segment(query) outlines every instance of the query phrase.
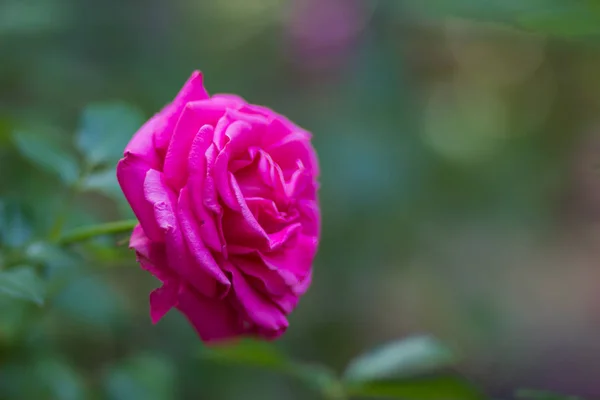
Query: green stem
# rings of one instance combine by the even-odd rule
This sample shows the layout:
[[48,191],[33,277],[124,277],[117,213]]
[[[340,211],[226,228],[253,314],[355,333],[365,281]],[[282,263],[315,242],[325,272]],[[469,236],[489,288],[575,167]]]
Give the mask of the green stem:
[[123,220],[85,227],[74,229],[61,236],[56,242],[61,245],[66,245],[90,239],[97,236],[106,235],[111,235],[129,232],[138,224],[138,220]]

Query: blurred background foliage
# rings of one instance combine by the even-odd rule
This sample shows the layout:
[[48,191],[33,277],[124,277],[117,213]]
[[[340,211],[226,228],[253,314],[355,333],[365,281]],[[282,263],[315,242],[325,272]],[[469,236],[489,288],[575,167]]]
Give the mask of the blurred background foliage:
[[323,239],[315,266],[314,284],[292,317],[289,332],[276,345],[296,360],[326,364],[339,372],[357,354],[379,343],[423,332],[434,334],[466,355],[458,369],[492,396],[510,398],[515,387],[537,387],[596,398],[600,397],[600,119],[600,3],[595,0],[127,0],[0,0],[0,267],[12,267],[0,274],[0,399],[101,399],[122,400],[211,399],[314,399],[317,395],[296,382],[256,369],[217,364],[200,356],[201,343],[181,315],[173,312],[154,327],[149,320],[147,295],[157,282],[135,265],[133,253],[115,243],[123,238],[104,237],[66,249],[52,244],[65,229],[132,217],[114,178],[114,166],[125,144],[139,125],[172,98],[193,69],[202,69],[209,92],[234,92],[289,116],[313,133],[322,166]]

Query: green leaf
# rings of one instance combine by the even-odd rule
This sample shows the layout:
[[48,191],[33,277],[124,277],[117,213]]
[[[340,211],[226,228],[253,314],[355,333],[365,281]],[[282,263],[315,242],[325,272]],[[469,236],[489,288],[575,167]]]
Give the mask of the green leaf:
[[517,399],[528,400],[583,400],[582,398],[574,396],[569,396],[548,391],[535,390],[529,389],[521,389],[515,392],[515,396]]
[[31,266],[18,266],[8,270],[0,271],[0,293],[11,297],[29,300],[39,305],[43,305],[45,290],[43,283]]
[[33,132],[21,130],[17,131],[13,134],[13,142],[21,154],[29,160],[41,168],[60,177],[62,181],[68,184],[72,184],[77,181],[80,172],[77,160],[74,157],[68,150],[66,146],[61,139],[61,136],[47,131],[34,133]]
[[438,371],[443,368],[449,367],[457,362],[457,357],[451,350],[438,341],[428,336],[420,336],[392,342],[385,345],[352,361],[344,375],[345,380],[351,382],[362,382],[374,380],[394,378],[403,378]]
[[355,385],[349,385],[346,390],[349,395],[356,396],[360,396],[382,398],[393,398],[413,400],[478,400],[483,399],[482,395],[468,383],[462,379],[453,377],[435,377],[431,378],[422,378],[399,381],[387,381],[371,382]]
[[247,365],[275,370],[287,370],[289,366],[289,360],[274,347],[266,343],[248,339],[245,339],[233,344],[217,346],[210,348],[202,348],[200,355],[203,358],[222,363],[231,364]]
[[339,379],[333,371],[327,367],[321,365],[303,364],[294,364],[289,370],[290,375],[303,382],[308,387],[322,394],[326,399],[346,399],[344,388]]
[[116,173],[114,169],[109,169],[92,173],[88,175],[82,184],[82,190],[96,191],[115,199],[124,199],[122,192],[116,177]]
[[144,122],[143,114],[137,109],[125,103],[119,102],[112,103],[99,103],[89,105],[83,112],[77,137],[77,146],[84,153],[89,164],[93,166],[104,163],[111,163],[119,159],[122,155],[125,147],[133,135]]
[[201,349],[200,356],[205,359],[225,364],[241,365],[260,368],[281,373],[290,376],[303,382],[309,387],[323,394],[328,398],[342,398],[343,388],[334,372],[324,366],[293,362],[275,348],[271,344],[248,339],[244,339],[234,344],[224,345]]

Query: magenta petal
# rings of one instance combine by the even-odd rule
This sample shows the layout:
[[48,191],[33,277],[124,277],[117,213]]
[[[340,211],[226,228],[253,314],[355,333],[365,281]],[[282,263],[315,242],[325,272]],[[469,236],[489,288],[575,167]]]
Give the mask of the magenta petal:
[[318,239],[320,235],[320,228],[321,223],[320,210],[316,201],[301,200],[297,202],[297,207],[300,213],[301,217],[301,221],[303,225],[303,232],[307,235],[312,236]]
[[293,288],[293,293],[299,296],[303,294],[307,291],[311,284],[312,280],[312,270],[309,270],[307,274],[304,279],[295,286]]
[[179,302],[177,307],[187,318],[193,326],[203,341],[210,343],[230,339],[244,333],[242,321],[239,317],[237,311],[226,301],[207,298],[194,292],[191,288],[184,286],[179,295]]
[[[247,148],[256,141],[256,137],[251,125],[241,121],[235,121],[226,127],[225,134],[230,140],[224,147],[216,158],[211,174],[213,175],[218,193],[225,204],[230,208],[234,210],[239,210],[240,206],[231,188],[229,176],[229,162],[232,156]],[[215,140],[216,140],[219,130],[218,126],[215,130]]]
[[250,285],[242,273],[235,267],[230,264],[226,264],[226,269],[232,274],[233,284],[232,288],[235,293],[237,299],[250,320],[259,327],[268,331],[277,331],[287,328],[288,324],[287,318],[278,307],[265,296],[260,294],[257,290]]
[[267,147],[268,152],[283,170],[296,170],[298,160],[301,161],[302,165],[314,179],[319,176],[319,166],[316,156],[308,138],[301,132],[295,132],[285,137]]
[[206,153],[209,147],[211,146],[214,134],[214,128],[210,125],[203,125],[195,136],[190,146],[189,158],[186,160],[188,167],[190,177],[195,175],[202,179],[205,177],[207,169]]
[[179,283],[175,281],[165,281],[163,286],[152,291],[150,295],[150,311],[152,323],[155,324],[172,308],[176,306],[178,301]]
[[204,178],[203,185],[204,187],[201,193],[203,197],[202,203],[210,210],[216,214],[220,215],[222,212],[222,208],[219,199],[213,171],[215,162],[218,155],[218,150],[215,144],[213,142],[208,148],[205,153],[206,159],[206,167],[207,169],[205,177],[198,176],[199,179]]
[[[220,252],[224,245],[224,241],[220,226],[217,226],[217,221],[220,220],[219,214],[211,215],[204,202],[209,200],[209,196],[204,196],[204,187],[206,186],[207,164],[207,151],[211,147],[214,128],[208,125],[201,127],[201,134],[196,135],[192,144],[189,156],[188,164],[189,178],[185,189],[193,206],[189,206],[193,214],[198,220],[200,226],[201,236],[206,245],[213,250]],[[215,193],[212,201],[218,204]]]
[[168,129],[162,131],[161,134],[154,135],[154,141],[156,148],[160,150],[163,159],[178,121],[182,112],[187,104],[191,102],[200,101],[209,99],[209,96],[203,85],[203,77],[200,71],[194,71],[188,80],[184,85],[173,101],[162,111],[164,119],[168,125]]
[[193,101],[208,99],[209,95],[204,87],[203,82],[203,77],[201,72],[196,70],[191,75],[175,98],[173,102],[182,103],[187,103]]
[[230,173],[230,179],[234,194],[240,208],[240,212],[229,212],[224,214],[223,223],[223,229],[225,233],[228,244],[247,247],[252,246],[260,250],[272,251],[281,247],[301,231],[302,227],[300,223],[294,223],[286,226],[279,231],[268,234],[258,222],[248,206],[234,176]]
[[172,102],[143,125],[134,136],[126,148],[124,152],[134,154],[140,157],[151,167],[155,169],[161,169],[162,163],[160,152],[165,150],[171,138],[176,123],[186,103],[191,101],[207,99],[209,98],[208,94],[203,86],[202,74],[198,71],[194,71]]
[[261,253],[262,260],[272,269],[278,269],[285,270],[293,274],[300,279],[304,279],[311,270],[312,264],[316,251],[318,242],[315,237],[300,234],[296,236],[295,243],[292,245],[284,247],[276,251],[266,252]]
[[145,122],[134,135],[126,147],[124,153],[125,158],[129,154],[135,155],[141,159],[151,168],[156,169],[160,169],[162,164],[161,158],[155,146],[155,136],[166,136],[171,135],[174,125],[169,123],[169,118],[164,118],[164,114],[168,111],[164,110]]
[[191,206],[188,201],[187,189],[183,188],[180,194],[178,206],[178,217],[183,234],[186,241],[192,257],[194,258],[197,265],[214,280],[221,285],[222,289],[218,296],[222,298],[226,295],[230,285],[229,279],[225,275],[213,257],[211,253],[204,244],[201,236],[200,229],[196,223],[194,218],[190,210]]
[[260,258],[256,259],[256,256],[252,257],[238,257],[231,257],[231,263],[235,266],[245,275],[261,282],[264,289],[265,294],[275,296],[282,296],[291,291],[290,288],[298,284],[298,279],[292,273],[282,269],[273,269],[266,265]]
[[189,105],[185,107],[177,124],[166,154],[164,166],[164,172],[167,183],[176,190],[181,188],[186,182],[188,175],[188,159],[192,144],[197,136],[202,136],[202,138],[210,143],[212,140],[212,130],[203,127],[207,126],[201,112]]
[[148,238],[140,224],[139,224],[134,227],[131,235],[129,245],[130,248],[135,250],[138,254],[150,260],[152,249],[154,243]]
[[273,300],[276,305],[286,314],[288,314],[292,312],[294,308],[298,305],[299,299],[298,294],[292,292],[288,292],[280,297],[275,297]]
[[152,241],[163,241],[163,234],[154,217],[154,211],[152,205],[147,202],[144,193],[144,182],[147,174],[150,168],[142,159],[135,155],[127,153],[124,159],[120,160],[117,166],[117,178],[122,190],[134,213],[142,226],[145,233]]
[[193,287],[201,293],[211,297],[217,295],[218,292],[216,280],[206,272],[203,267],[199,266],[192,257],[186,244],[176,216],[174,195],[166,185],[160,173],[152,170],[148,172],[144,185],[145,195],[148,200],[154,207],[156,219],[165,236],[166,254],[169,265],[173,271],[177,273],[179,277],[190,283]]
[[158,242],[152,242],[145,234],[141,226],[142,225],[137,225],[134,229],[130,239],[130,247],[136,251],[137,259],[143,269],[145,269],[161,281],[164,282],[173,278],[173,272],[169,269],[166,257],[166,252],[164,243]]
[[[259,145],[266,132],[268,122],[265,118],[261,116],[242,113],[234,109],[228,108],[223,116],[216,125],[215,130],[215,143],[219,150],[223,150],[226,145],[231,141],[235,139],[238,134],[242,133],[242,140],[232,145],[236,148],[232,148],[227,151],[230,153],[236,153],[245,150],[250,143],[244,137],[251,137],[254,144]],[[241,131],[237,128],[229,129],[232,124],[243,124],[252,128],[249,130]]]

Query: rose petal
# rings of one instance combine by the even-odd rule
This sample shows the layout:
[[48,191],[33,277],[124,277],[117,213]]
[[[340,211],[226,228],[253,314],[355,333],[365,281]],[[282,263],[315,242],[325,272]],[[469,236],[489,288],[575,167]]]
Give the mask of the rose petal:
[[205,101],[199,102],[189,103],[184,109],[176,126],[165,157],[164,171],[167,182],[176,190],[181,188],[186,182],[188,175],[188,160],[192,145],[196,137],[201,136],[200,140],[205,141],[209,144],[213,141],[214,129],[209,129],[225,111],[225,109]]
[[160,227],[164,232],[165,240],[167,261],[171,269],[176,272],[183,279],[191,284],[196,290],[205,295],[211,297],[217,295],[219,291],[215,279],[201,266],[192,257],[183,237],[181,228],[176,217],[176,213],[174,208],[175,200],[174,195],[166,185],[163,179],[162,174],[157,171],[150,170],[147,175],[144,184],[144,190],[146,198],[154,207],[155,217]]
[[260,225],[266,233],[271,234],[280,231],[283,227],[292,223],[298,222],[299,213],[297,209],[294,207],[289,208],[286,212],[280,212],[276,203],[271,200],[259,197],[246,197],[246,203]]
[[152,205],[147,202],[144,195],[144,181],[148,172],[152,169],[146,164],[142,158],[130,153],[126,153],[125,157],[118,162],[117,169],[117,179],[124,194],[134,213],[142,226],[144,231],[152,241],[159,242],[163,240],[164,236],[154,217],[154,211]]
[[316,201],[301,200],[297,202],[296,207],[300,214],[300,220],[302,224],[303,228],[302,230],[304,234],[318,238],[320,235],[320,227],[321,223],[320,218],[320,210]]
[[[191,147],[188,163],[189,178],[185,189],[193,205],[192,212],[200,226],[201,237],[208,247],[216,251],[222,251],[224,244],[224,240],[220,224],[216,223],[220,220],[220,205],[216,204],[218,212],[213,215],[206,207],[205,202],[210,202],[209,196],[204,195],[204,189],[206,185],[207,165],[207,152],[212,144],[212,140],[207,140],[214,135],[214,128],[208,125],[204,125],[201,130],[206,130],[204,134],[196,136]],[[214,204],[219,202],[216,198],[216,193],[212,196]]]
[[[317,157],[310,143],[310,138],[307,133],[301,131],[293,132],[283,137],[279,140],[264,148],[272,157],[275,161],[287,175],[298,169],[298,160],[300,160],[302,165],[307,171],[310,176],[314,179],[319,176],[319,167]],[[271,125],[268,129],[274,129]],[[275,121],[273,125],[277,124]]]
[[219,284],[219,289],[218,297],[223,298],[228,292],[230,285],[229,279],[225,275],[213,257],[211,253],[206,247],[203,242],[200,230],[191,212],[191,205],[188,200],[187,190],[184,188],[181,192],[178,204],[178,218],[183,235],[191,254],[197,265],[201,268],[213,279]]
[[202,340],[208,343],[229,339],[245,333],[242,322],[235,309],[226,301],[208,298],[196,293],[190,288],[184,285],[179,294],[179,301],[177,307],[187,318],[196,330]]
[[223,229],[226,239],[227,244],[239,245],[247,247],[253,247],[261,250],[272,251],[282,246],[294,237],[302,228],[300,223],[291,224],[276,232],[268,234],[260,225],[250,210],[233,175],[230,175],[231,184],[236,199],[239,205],[240,212],[231,211],[224,213],[223,220]]
[[274,297],[273,302],[286,314],[290,314],[298,304],[301,295],[303,295],[308,289],[311,283],[312,279],[312,272],[309,272],[307,276],[303,280],[299,282],[289,291],[284,295],[280,297]]
[[301,295],[305,293],[308,289],[310,286],[312,282],[312,270],[309,270],[306,276],[303,280],[298,283],[298,285],[294,286],[293,291],[296,295]]
[[272,199],[278,204],[287,205],[288,201],[288,196],[286,196],[285,183],[282,171],[279,167],[272,159],[269,154],[260,149],[256,149],[256,151],[249,151],[254,161],[243,169],[236,172],[235,175],[236,180],[242,191],[244,197],[260,197]]
[[150,295],[150,311],[152,323],[155,324],[172,308],[176,306],[178,301],[179,282],[171,280],[164,282],[163,286],[152,291]]
[[288,322],[285,316],[278,307],[267,298],[250,285],[244,275],[228,262],[225,262],[225,269],[231,273],[233,281],[232,290],[235,292],[236,298],[250,320],[259,327],[268,331],[278,331],[287,328]]
[[283,296],[279,297],[274,297],[273,302],[280,308],[282,312],[286,314],[290,314],[294,310],[298,304],[299,300],[299,296],[291,291],[287,291]]
[[295,237],[295,243],[283,247],[276,251],[266,252],[260,252],[260,256],[266,265],[275,270],[286,270],[293,274],[300,280],[304,279],[311,270],[313,260],[316,253],[318,241],[316,237],[300,234]]
[[134,154],[140,157],[152,168],[160,170],[162,165],[161,149],[163,152],[169,142],[175,126],[185,104],[191,101],[206,99],[209,97],[203,86],[203,81],[202,74],[198,71],[194,71],[175,98],[171,103],[164,108],[141,127],[128,144],[125,150],[125,155],[128,153]]
[[166,259],[166,252],[164,243],[151,241],[145,234],[140,224],[138,224],[134,229],[131,237],[129,247],[136,251],[137,259],[143,269],[148,271],[157,278],[163,282],[164,282],[173,278],[173,273],[168,266]]
[[[232,190],[228,176],[230,175],[229,168],[229,161],[239,153],[245,150],[250,146],[256,144],[258,139],[258,132],[248,123],[241,121],[235,121],[227,126],[224,130],[224,134],[229,140],[222,150],[217,156],[211,172],[218,192],[225,205],[234,210],[240,210],[240,206]],[[219,125],[215,130],[215,141],[219,134]]]
[[[245,123],[252,128],[250,133],[252,137],[254,144],[259,145],[261,140],[265,136],[268,120],[260,116],[243,113],[229,107],[221,119],[220,119],[215,128],[215,143],[220,151],[240,132],[234,130],[230,130],[230,125],[237,123]],[[239,153],[247,149],[249,145],[247,142],[239,142],[233,144],[228,151],[230,153]],[[242,132],[247,135],[246,132]]]
[[281,269],[274,269],[266,265],[259,257],[253,256],[251,257],[247,256],[243,257],[237,256],[230,259],[231,264],[238,268],[244,275],[255,279],[261,282],[264,294],[275,296],[282,296],[291,291],[290,288],[298,284],[298,280],[291,272]]

